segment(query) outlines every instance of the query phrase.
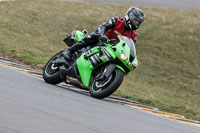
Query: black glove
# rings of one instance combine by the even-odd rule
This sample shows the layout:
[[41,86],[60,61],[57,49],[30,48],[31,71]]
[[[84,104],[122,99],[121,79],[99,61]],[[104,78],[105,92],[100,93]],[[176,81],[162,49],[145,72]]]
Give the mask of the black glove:
[[102,35],[98,38],[103,42],[108,42],[108,37],[106,35]]

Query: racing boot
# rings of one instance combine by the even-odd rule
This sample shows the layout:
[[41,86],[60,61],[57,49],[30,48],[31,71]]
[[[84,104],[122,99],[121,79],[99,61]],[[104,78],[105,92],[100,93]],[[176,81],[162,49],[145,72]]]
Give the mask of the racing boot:
[[82,40],[74,44],[63,52],[63,55],[66,60],[66,61],[70,61],[72,56],[73,53],[74,55],[74,51],[75,53],[78,49],[79,50],[84,47],[87,46],[83,38]]
[[83,48],[88,46],[89,45],[96,44],[94,43],[98,41],[98,36],[97,34],[92,32],[93,33],[91,33],[86,37],[85,38],[78,42],[77,42],[63,52],[63,55],[66,60],[66,61],[70,61],[71,59],[71,55],[78,50],[82,49]]
[[59,58],[52,62],[55,64],[59,66],[60,65],[64,64],[67,69],[69,66],[69,61],[71,61],[72,56],[74,53],[75,52],[80,49],[87,46],[84,40],[82,38],[82,40],[74,44],[70,47],[66,49],[63,53],[64,58]]

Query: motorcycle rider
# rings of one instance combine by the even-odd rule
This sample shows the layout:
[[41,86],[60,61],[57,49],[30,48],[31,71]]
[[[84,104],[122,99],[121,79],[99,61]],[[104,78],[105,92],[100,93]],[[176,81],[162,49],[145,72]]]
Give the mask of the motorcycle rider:
[[[108,39],[115,39],[119,41],[118,37],[116,36],[119,35],[126,36],[133,39],[134,42],[136,42],[138,34],[138,32],[136,31],[140,26],[144,20],[144,12],[140,9],[136,7],[130,7],[127,11],[125,17],[125,18],[118,17],[114,17],[110,19],[98,27],[96,31],[97,34],[93,33],[91,33],[85,38],[78,42],[77,42],[63,52],[63,55],[66,60],[69,61],[71,60],[71,55],[76,51],[84,47],[94,44],[100,39],[101,40],[106,43]],[[136,64],[135,68],[137,65],[137,58],[136,60]],[[100,36],[100,37],[98,36],[99,34]]]

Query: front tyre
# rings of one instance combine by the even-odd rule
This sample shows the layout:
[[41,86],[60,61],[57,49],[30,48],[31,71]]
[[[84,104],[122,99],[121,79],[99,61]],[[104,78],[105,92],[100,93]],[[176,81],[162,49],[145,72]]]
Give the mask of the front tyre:
[[101,99],[107,97],[113,93],[118,89],[122,82],[124,77],[124,73],[119,69],[115,69],[111,75],[105,82],[101,83],[95,80],[95,77],[89,89],[90,95],[95,98]]
[[52,84],[58,84],[62,82],[62,79],[60,77],[60,72],[58,67],[57,67],[52,63],[55,59],[63,57],[62,56],[63,51],[61,51],[59,52],[52,57],[46,64],[43,70],[43,78],[47,83]]

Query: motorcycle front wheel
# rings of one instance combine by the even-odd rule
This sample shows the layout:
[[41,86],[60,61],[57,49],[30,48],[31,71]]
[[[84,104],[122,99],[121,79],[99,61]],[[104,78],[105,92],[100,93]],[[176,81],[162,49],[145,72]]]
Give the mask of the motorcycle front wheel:
[[106,81],[102,81],[100,82],[95,80],[95,76],[94,79],[89,89],[90,95],[95,98],[100,99],[107,97],[113,93],[118,89],[122,82],[124,77],[124,73],[119,69],[115,69],[111,75]]
[[52,62],[58,58],[61,58],[62,56],[63,51],[61,51],[59,52],[52,57],[46,64],[43,70],[43,78],[47,83],[52,84],[58,84],[62,82],[63,81],[60,77],[60,73],[59,68],[52,63]]

